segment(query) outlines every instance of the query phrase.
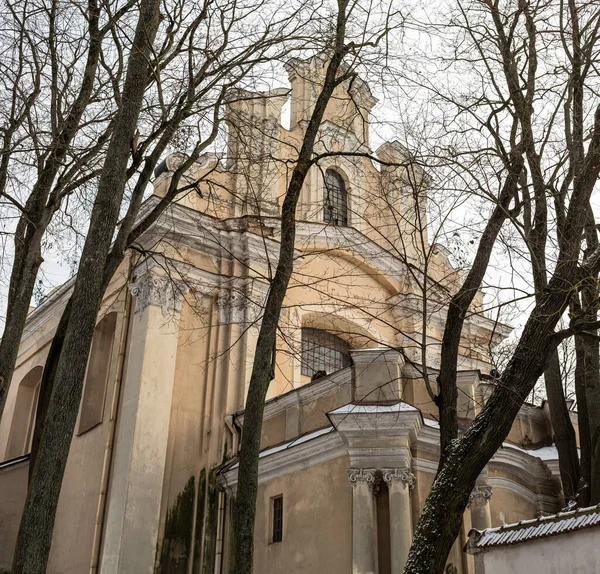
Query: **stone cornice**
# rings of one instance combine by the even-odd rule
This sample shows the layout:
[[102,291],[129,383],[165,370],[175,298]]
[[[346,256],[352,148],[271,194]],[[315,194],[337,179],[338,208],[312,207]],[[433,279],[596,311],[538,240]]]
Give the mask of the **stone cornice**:
[[75,276],[67,281],[62,285],[38,307],[29,313],[27,317],[22,340],[23,341],[33,333],[40,330],[47,322],[63,310],[67,303],[71,295],[75,282]]
[[[345,385],[350,385],[352,381],[352,368],[348,367],[322,378],[269,400],[265,405],[263,420],[267,420],[285,412],[288,408],[309,403],[333,392],[337,389]],[[236,415],[237,420],[243,425],[243,410]]]
[[386,409],[384,405],[370,413],[363,409],[370,405],[353,405],[357,408],[344,411],[337,409],[327,414],[333,425],[343,437],[345,441],[355,438],[365,438],[367,435],[379,439],[387,437],[405,437],[412,441],[418,436],[422,427],[422,416],[419,410],[413,407],[412,410],[398,410]]
[[[332,432],[279,451],[259,459],[258,483],[260,484],[277,477],[292,473],[347,454],[347,448],[337,432]],[[235,492],[237,488],[238,472],[238,466],[233,464],[233,467],[225,469],[219,473],[219,481],[223,487]]]
[[551,476],[551,472],[539,458],[532,455],[517,448],[513,448],[509,445],[499,449],[488,464],[489,470],[505,470],[513,473],[517,472],[519,477],[526,481],[530,485],[534,488],[538,484],[544,481],[548,481],[552,482]]
[[370,364],[375,362],[380,363],[403,363],[404,359],[402,353],[395,349],[388,347],[376,347],[374,348],[351,349],[350,353],[354,363],[364,364]]

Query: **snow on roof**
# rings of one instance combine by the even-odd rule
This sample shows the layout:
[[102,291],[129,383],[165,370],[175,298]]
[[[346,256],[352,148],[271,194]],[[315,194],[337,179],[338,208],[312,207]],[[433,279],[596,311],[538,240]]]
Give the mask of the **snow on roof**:
[[541,447],[536,449],[528,449],[520,447],[517,445],[512,443],[504,442],[503,445],[504,448],[511,448],[539,458],[543,461],[558,460],[558,453],[555,444],[553,444],[550,446]]
[[427,417],[423,418],[425,426],[438,429],[440,428],[440,425],[438,421]]
[[329,412],[329,414],[374,414],[393,413],[409,411],[417,411],[420,410],[407,403],[401,401],[397,403],[385,405],[386,404],[358,404],[350,403]]
[[[263,450],[259,454],[259,459],[261,459],[268,456],[285,450],[335,431],[335,427],[331,426],[313,431],[300,436],[294,439]],[[227,470],[233,469],[238,467],[240,463],[236,462],[230,467],[226,467]]]
[[514,544],[526,541],[565,533],[600,525],[600,505],[592,507],[566,512],[531,520],[522,521],[518,523],[495,528],[487,529],[481,532],[474,530],[470,533],[469,548],[486,548]]

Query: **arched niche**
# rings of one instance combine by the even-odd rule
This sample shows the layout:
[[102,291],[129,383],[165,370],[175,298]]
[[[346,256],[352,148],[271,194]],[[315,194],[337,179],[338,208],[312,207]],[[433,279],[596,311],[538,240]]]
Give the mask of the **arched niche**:
[[113,312],[106,315],[96,326],[88,363],[84,388],[81,403],[81,407],[77,434],[80,435],[90,430],[102,422],[104,411],[105,400],[111,363],[117,318],[117,313]]
[[28,372],[18,385],[17,393],[13,415],[7,446],[5,458],[9,459],[21,456],[30,452],[31,442],[34,424],[39,391],[43,370],[43,366],[36,366]]

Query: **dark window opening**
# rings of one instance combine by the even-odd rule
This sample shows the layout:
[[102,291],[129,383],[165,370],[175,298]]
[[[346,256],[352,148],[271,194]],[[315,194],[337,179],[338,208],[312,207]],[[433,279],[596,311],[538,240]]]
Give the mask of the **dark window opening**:
[[283,530],[283,496],[281,495],[272,499],[273,503],[273,514],[272,537],[272,543],[282,542]]
[[312,377],[316,374],[323,376],[327,375],[351,365],[350,348],[347,342],[337,336],[322,330],[311,328],[302,328],[301,363],[301,374]]
[[324,200],[324,221],[337,226],[348,226],[347,192],[343,178],[335,171],[330,169],[325,172],[324,181],[325,179]]

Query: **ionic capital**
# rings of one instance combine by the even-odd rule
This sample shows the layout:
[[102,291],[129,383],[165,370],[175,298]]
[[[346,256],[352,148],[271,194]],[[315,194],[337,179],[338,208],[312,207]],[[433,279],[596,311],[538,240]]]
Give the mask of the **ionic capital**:
[[492,487],[488,485],[476,485],[469,497],[468,507],[471,507],[472,504],[482,504],[484,505],[488,503],[492,496]]
[[405,488],[408,487],[410,494],[413,490],[415,485],[415,476],[408,467],[402,468],[382,469],[383,480],[388,484],[395,483],[402,483]]
[[366,484],[372,487],[375,485],[375,477],[376,469],[357,469],[351,468],[347,469],[348,479],[352,487],[355,488],[359,485]]

